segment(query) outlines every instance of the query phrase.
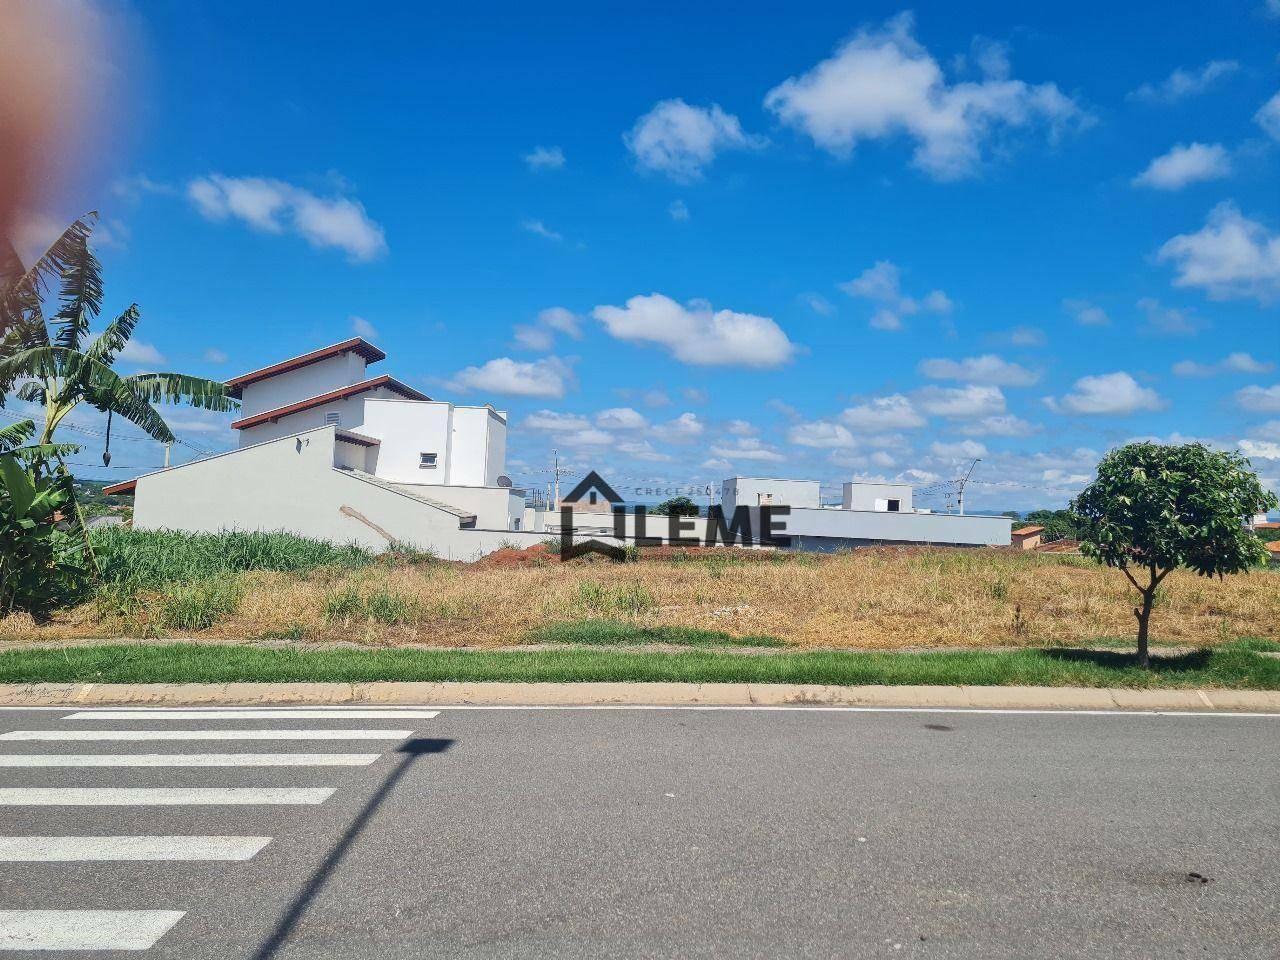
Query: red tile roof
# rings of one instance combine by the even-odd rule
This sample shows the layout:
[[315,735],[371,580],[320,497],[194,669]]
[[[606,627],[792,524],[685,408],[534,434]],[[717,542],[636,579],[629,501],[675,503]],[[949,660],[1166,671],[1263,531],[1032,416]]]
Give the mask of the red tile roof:
[[382,387],[412,400],[429,401],[429,397],[391,377],[384,375],[294,403],[233,422],[230,426],[235,429],[245,429],[268,422],[273,422],[290,415],[301,412],[332,401],[339,400]]
[[380,446],[380,440],[351,431],[339,430],[335,432],[337,440],[365,447],[369,447]]
[[1016,530],[1012,531],[1012,536],[1029,536],[1038,533],[1043,532],[1045,528],[1042,526],[1033,525],[1020,528]]
[[285,373],[348,352],[355,352],[364,358],[367,363],[375,363],[386,358],[386,354],[378,348],[362,338],[355,338],[250,372],[226,381],[226,386],[231,396],[239,398],[244,387],[279,374]]
[[137,478],[119,483],[110,485],[104,487],[102,492],[106,495],[131,495],[135,493],[137,482]]

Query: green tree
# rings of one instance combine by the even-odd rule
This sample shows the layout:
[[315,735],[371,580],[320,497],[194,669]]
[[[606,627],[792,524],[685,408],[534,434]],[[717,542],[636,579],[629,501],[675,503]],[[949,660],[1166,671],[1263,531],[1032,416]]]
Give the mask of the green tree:
[[1263,489],[1246,458],[1235,452],[1212,451],[1200,444],[1168,445],[1135,442],[1109,452],[1098,464],[1097,477],[1070,505],[1082,532],[1082,553],[1102,563],[1121,570],[1141,597],[1134,614],[1138,621],[1137,656],[1141,666],[1149,666],[1148,630],[1157,588],[1169,573],[1182,566],[1207,577],[1238,573],[1267,561],[1266,551],[1244,522],[1253,515],[1277,507],[1277,497]]
[[[236,408],[222,383],[175,373],[144,373],[122,376],[111,367],[128,342],[141,316],[137,304],[131,305],[89,342],[90,327],[100,313],[103,292],[100,264],[87,244],[98,215],[91,213],[73,223],[30,268],[25,268],[11,243],[0,238],[0,406],[11,389],[21,399],[44,407],[44,421],[39,444],[50,444],[60,423],[81,403],[132,422],[157,441],[172,442],[175,436],[152,404],[162,403],[183,404],[221,412]],[[46,321],[45,302],[56,298],[56,310]],[[54,298],[51,288],[56,279],[59,288]]]
[[1075,539],[1079,536],[1078,519],[1070,510],[1052,510],[1042,509],[1027,513],[1023,519],[1025,523],[1043,526],[1047,534],[1055,536]]
[[38,615],[54,605],[83,579],[84,567],[73,540],[55,529],[55,518],[74,503],[71,477],[51,463],[77,448],[69,445],[27,445],[37,430],[34,421],[26,420],[0,430],[0,616],[20,609]]
[[686,496],[675,496],[657,505],[653,511],[656,515],[699,516],[699,507],[692,499]]

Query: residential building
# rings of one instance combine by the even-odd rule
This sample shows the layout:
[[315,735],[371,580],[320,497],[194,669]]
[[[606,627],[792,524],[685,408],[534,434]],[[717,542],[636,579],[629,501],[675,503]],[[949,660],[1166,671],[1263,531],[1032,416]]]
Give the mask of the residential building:
[[381,349],[356,337],[231,379],[228,392],[241,400],[240,417],[231,424],[239,434],[238,449],[109,487],[108,492],[135,494],[134,527],[213,531],[236,529],[284,530],[341,542],[352,540],[378,549],[398,540],[453,557],[480,555],[499,541],[482,533],[501,535],[541,529],[541,516],[528,516],[522,494],[505,475],[507,415],[490,405],[466,406],[435,400],[389,375],[369,376],[367,367],[386,358]]

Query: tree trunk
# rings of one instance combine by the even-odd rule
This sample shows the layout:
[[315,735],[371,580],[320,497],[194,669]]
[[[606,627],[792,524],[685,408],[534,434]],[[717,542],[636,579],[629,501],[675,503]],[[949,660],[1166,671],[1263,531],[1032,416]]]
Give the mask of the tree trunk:
[[1149,668],[1148,636],[1149,622],[1154,600],[1155,587],[1153,586],[1142,592],[1142,603],[1140,608],[1135,609],[1134,613],[1138,620],[1137,651],[1138,664],[1144,668]]

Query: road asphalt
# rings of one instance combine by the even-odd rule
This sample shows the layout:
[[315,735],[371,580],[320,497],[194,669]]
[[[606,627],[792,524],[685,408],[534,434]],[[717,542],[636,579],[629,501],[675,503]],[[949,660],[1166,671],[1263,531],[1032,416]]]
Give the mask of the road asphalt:
[[1280,945],[1280,717],[832,709],[415,709],[387,708],[0,709],[0,949],[13,956],[121,956],[84,948],[128,948],[156,958],[504,958],[775,957],[1070,958],[1231,956],[1274,960]]

